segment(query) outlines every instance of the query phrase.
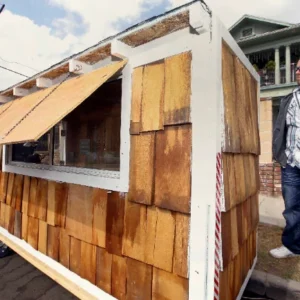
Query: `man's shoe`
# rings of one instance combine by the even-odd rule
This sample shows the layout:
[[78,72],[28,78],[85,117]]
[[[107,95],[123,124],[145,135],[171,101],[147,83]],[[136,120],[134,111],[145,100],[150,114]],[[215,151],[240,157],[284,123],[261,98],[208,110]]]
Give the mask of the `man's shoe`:
[[275,258],[284,258],[295,257],[300,256],[300,255],[296,254],[292,252],[287,248],[284,246],[282,246],[271,250],[269,254]]
[[7,245],[3,244],[0,248],[0,258],[3,258],[12,254],[13,252]]

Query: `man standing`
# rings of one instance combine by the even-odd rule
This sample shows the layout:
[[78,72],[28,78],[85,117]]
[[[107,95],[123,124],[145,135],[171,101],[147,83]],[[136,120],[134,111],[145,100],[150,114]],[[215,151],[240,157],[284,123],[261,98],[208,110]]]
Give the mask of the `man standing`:
[[282,234],[282,246],[271,250],[270,253],[274,258],[283,258],[296,256],[300,255],[300,59],[297,64],[296,73],[296,78],[298,86],[293,92],[285,97],[281,101],[280,108],[273,135],[273,158],[282,166],[282,193],[285,205],[285,209],[283,215],[286,221],[286,225]]

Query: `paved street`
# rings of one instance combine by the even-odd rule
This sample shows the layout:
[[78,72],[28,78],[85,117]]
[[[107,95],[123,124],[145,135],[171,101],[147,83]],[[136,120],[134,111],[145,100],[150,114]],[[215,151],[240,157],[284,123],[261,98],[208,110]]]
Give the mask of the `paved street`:
[[2,259],[0,259],[0,299],[7,300],[17,299],[20,300],[57,300],[78,299],[67,291],[27,262],[22,258],[16,254]]

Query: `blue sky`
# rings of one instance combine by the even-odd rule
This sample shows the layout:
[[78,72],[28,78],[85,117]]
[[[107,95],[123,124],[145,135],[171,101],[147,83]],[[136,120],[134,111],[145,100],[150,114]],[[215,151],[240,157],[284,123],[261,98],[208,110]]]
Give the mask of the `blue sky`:
[[61,18],[65,16],[65,11],[57,6],[49,5],[47,0],[8,0],[10,1],[1,0],[2,3],[6,4],[6,8],[15,14],[25,16],[35,21],[36,25],[45,25],[50,27],[52,22],[56,18]]
[[[54,5],[50,4],[50,0],[8,0],[10,1],[1,0],[1,3],[5,3],[6,9],[17,15],[23,16],[27,17],[32,20],[38,25],[44,25],[48,27],[53,28],[53,20],[63,18],[66,16],[66,11],[61,7]],[[125,29],[133,25],[138,22],[142,21],[154,16],[165,12],[170,5],[169,0],[163,0],[163,3],[150,9],[144,5],[145,11],[137,20],[131,21],[123,20],[121,19],[115,24],[120,31]],[[74,34],[80,35],[85,33],[88,29],[83,22],[81,18],[78,14],[72,13],[72,16],[81,26],[76,27]]]

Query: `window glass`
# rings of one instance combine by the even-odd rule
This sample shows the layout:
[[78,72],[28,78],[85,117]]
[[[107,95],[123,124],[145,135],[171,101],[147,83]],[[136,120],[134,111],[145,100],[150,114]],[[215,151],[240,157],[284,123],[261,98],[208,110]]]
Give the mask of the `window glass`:
[[68,166],[94,169],[115,170],[120,170],[120,139],[121,117],[121,80],[116,80],[104,85],[72,112],[59,124],[55,127],[54,134],[54,165],[63,165]]
[[14,144],[12,147],[12,161],[24,162],[28,162],[40,164],[49,164],[50,162],[50,142],[51,134],[52,133],[48,132],[39,139],[38,141],[34,142],[28,142],[20,144]]
[[121,92],[122,80],[114,80],[103,85],[52,129],[36,142],[20,144],[16,144],[12,146],[12,161],[74,167],[118,171],[120,168],[120,140],[121,118]]

